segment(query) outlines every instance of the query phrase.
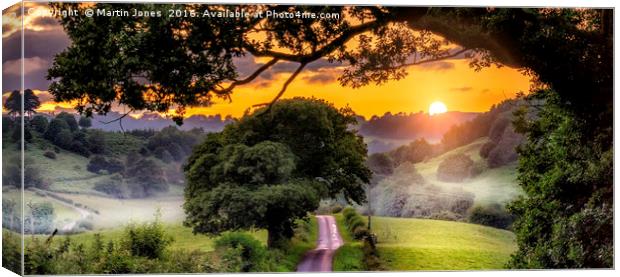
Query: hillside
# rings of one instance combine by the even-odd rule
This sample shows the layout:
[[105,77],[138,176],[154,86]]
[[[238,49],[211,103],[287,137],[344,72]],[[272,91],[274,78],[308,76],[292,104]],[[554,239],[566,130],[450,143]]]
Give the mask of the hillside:
[[483,269],[502,269],[512,253],[516,250],[515,236],[512,232],[474,224],[438,220],[379,217],[373,217],[373,230],[377,234],[379,255],[389,270],[460,270]]
[[[480,156],[480,149],[489,139],[485,137],[477,140],[467,145],[454,149],[436,157],[415,164],[416,171],[424,178],[426,182],[447,188],[456,188],[464,190],[475,194],[475,204],[485,204],[494,203],[505,204],[520,195],[523,192],[517,183],[516,161],[503,166],[491,168],[487,165],[487,161]],[[441,181],[437,177],[437,170],[440,163],[448,157],[460,154],[464,154],[470,157],[474,162],[473,167],[477,169],[480,173],[459,183]]]

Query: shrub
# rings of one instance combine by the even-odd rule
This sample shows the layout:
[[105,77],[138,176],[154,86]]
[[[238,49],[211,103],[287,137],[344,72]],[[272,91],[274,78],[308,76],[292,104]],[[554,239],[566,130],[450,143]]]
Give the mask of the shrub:
[[91,158],[87,166],[87,170],[94,173],[100,173],[104,170],[110,173],[114,173],[121,172],[125,169],[124,164],[120,160],[113,158],[106,159],[106,158],[100,155],[96,155]]
[[487,206],[477,206],[472,209],[469,216],[469,222],[503,229],[509,229],[513,222],[515,218],[512,214],[508,213],[500,204],[495,203]]
[[[113,197],[122,199],[127,197],[127,188],[123,185],[122,181],[117,178],[109,178],[111,179],[97,181],[94,186],[94,190],[102,192]],[[113,175],[116,176],[118,175]]]
[[46,151],[43,155],[48,158],[51,159],[56,159],[56,155],[55,153],[50,151]]
[[336,205],[333,205],[331,209],[331,213],[338,213],[342,211],[343,207],[339,204],[334,204]]
[[516,133],[512,127],[509,127],[504,130],[500,140],[497,143],[496,147],[491,150],[488,155],[487,160],[489,167],[493,168],[501,166],[517,160],[518,156],[516,148],[526,140],[523,135]]
[[35,131],[36,131],[42,134],[47,130],[48,126],[49,123],[47,118],[45,116],[39,115],[35,115],[30,122]]
[[374,173],[388,175],[393,173],[394,163],[391,158],[387,154],[383,153],[376,153],[369,156],[366,162],[368,166]]
[[138,256],[153,259],[162,257],[163,254],[166,247],[172,243],[173,239],[165,233],[164,228],[157,217],[155,221],[138,225],[132,224],[126,227],[124,236],[122,240],[123,246],[134,256]]
[[267,250],[261,243],[250,235],[243,233],[232,232],[223,235],[215,241],[215,248],[220,251],[226,264],[225,269],[226,271],[238,269],[238,272],[259,272],[264,271],[266,264]]
[[489,156],[490,151],[494,149],[496,147],[496,143],[492,141],[488,141],[490,142],[485,143],[480,149],[479,153],[481,157],[486,158]]
[[365,227],[361,227],[359,226],[354,229],[353,229],[352,233],[353,237],[357,240],[360,240],[371,234],[370,233],[369,230]]
[[14,233],[10,231],[2,229],[2,266],[18,274],[21,274],[21,237]]
[[363,227],[366,225],[363,218],[359,215],[357,215],[353,217],[347,222],[347,226],[349,230],[349,231],[354,232],[352,231],[359,227]]
[[463,154],[457,154],[446,157],[439,165],[437,171],[437,178],[442,181],[449,182],[461,182],[465,179],[470,177],[472,168],[474,164],[473,160],[467,155]]
[[348,220],[351,216],[355,215],[356,212],[354,208],[350,206],[346,206],[342,211],[343,217],[344,215],[345,220]]

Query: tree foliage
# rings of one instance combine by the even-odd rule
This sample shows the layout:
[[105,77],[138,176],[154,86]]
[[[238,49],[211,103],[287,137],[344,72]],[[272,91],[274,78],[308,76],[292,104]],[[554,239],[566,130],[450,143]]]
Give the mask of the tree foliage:
[[284,239],[292,237],[296,219],[306,218],[308,212],[317,209],[321,197],[342,195],[350,201],[360,203],[366,199],[362,185],[369,182],[370,172],[365,165],[366,148],[361,139],[347,125],[355,122],[352,113],[346,109],[338,110],[321,100],[297,98],[279,102],[266,114],[264,109],[245,116],[237,122],[227,126],[223,132],[208,135],[206,140],[198,146],[188,160],[185,169],[188,184],[185,190],[186,201],[184,205],[187,216],[185,223],[193,227],[195,232],[217,234],[224,231],[254,228],[268,229],[270,246],[274,246]]
[[[22,96],[19,90],[14,90],[8,96],[4,103],[4,107],[9,111],[9,116],[22,115]],[[25,89],[23,96],[23,110],[24,114],[29,116],[35,113],[35,109],[37,109],[41,104],[38,98],[31,89]]]
[[613,149],[611,145],[612,132],[592,134],[582,132],[590,123],[582,118],[577,118],[558,106],[558,98],[552,91],[540,91],[532,96],[546,99],[548,101],[540,111],[538,120],[527,121],[522,113],[517,125],[519,130],[526,132],[528,139],[519,151],[519,183],[527,195],[519,199],[508,207],[517,217],[514,226],[519,247],[511,262],[512,266],[520,268],[566,268],[583,267],[590,268],[611,267],[613,263],[613,168]]

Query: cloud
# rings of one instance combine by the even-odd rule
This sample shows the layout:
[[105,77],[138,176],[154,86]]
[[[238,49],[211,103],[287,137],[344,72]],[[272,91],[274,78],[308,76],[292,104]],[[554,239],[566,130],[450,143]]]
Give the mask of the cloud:
[[[62,29],[55,29],[51,30],[42,31],[24,30],[24,58],[39,57],[51,60],[54,56],[64,50],[70,45],[70,41],[68,37]],[[17,32],[3,39],[2,43],[3,51],[2,58],[3,62],[10,60],[20,59],[21,55],[21,39],[20,32]]]
[[[46,78],[47,70],[52,63],[54,56],[62,51],[69,46],[70,40],[61,28],[51,30],[40,31],[24,30],[24,58],[25,72],[24,79],[26,88],[42,90],[47,90],[50,82]],[[21,55],[21,42],[20,31],[3,38],[2,45],[3,49],[2,58],[3,67],[2,78],[2,85],[3,91],[8,91],[18,89],[21,87],[20,83],[19,66]]]
[[303,78],[303,80],[311,84],[325,84],[330,83],[335,81],[337,79],[331,74],[324,73],[320,73],[311,76],[307,76]]
[[464,86],[466,87],[460,87],[450,88],[450,91],[457,92],[464,92],[471,91],[472,89],[472,87],[468,86]]
[[49,102],[53,101],[53,95],[51,95],[48,91],[34,90],[35,95],[38,97],[40,102],[42,103]]
[[456,66],[452,63],[447,61],[440,61],[436,62],[432,62],[419,65],[417,65],[427,70],[439,71],[443,71],[452,69]]
[[60,27],[60,25],[58,21],[53,17],[47,16],[43,17],[39,17],[33,20],[30,24],[33,25],[33,29],[40,28],[44,28],[48,29],[51,28]]
[[[34,57],[23,59],[23,63],[24,67],[23,70],[25,75],[29,75],[33,73],[49,67],[50,63],[48,60],[37,57]],[[19,77],[21,74],[21,60],[17,59],[18,60],[13,60],[7,61],[3,63],[3,73],[11,76],[15,76]]]

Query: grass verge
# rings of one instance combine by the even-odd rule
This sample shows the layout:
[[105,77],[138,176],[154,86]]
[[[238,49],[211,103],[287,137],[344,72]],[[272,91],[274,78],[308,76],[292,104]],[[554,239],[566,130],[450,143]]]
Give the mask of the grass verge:
[[343,214],[339,213],[334,215],[336,220],[338,229],[343,239],[344,243],[335,253],[333,261],[333,271],[363,271],[368,270],[364,264],[364,255],[362,242],[353,240],[345,225]]

